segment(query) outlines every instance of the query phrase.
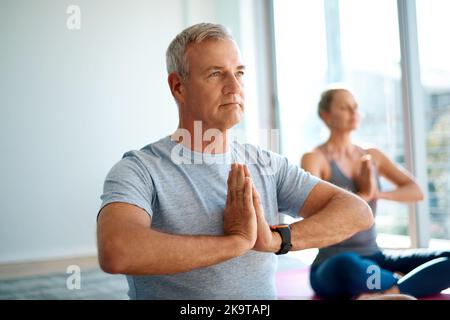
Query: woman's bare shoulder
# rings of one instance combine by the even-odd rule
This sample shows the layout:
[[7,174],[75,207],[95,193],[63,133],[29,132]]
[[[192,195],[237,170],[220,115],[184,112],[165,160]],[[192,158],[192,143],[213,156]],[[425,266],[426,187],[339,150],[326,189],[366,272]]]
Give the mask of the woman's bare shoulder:
[[328,163],[326,157],[319,147],[305,153],[302,157],[301,162],[301,167],[307,171],[320,178],[325,179],[328,175]]
[[320,149],[320,146],[319,146],[303,154],[302,159],[314,161],[321,161],[326,160],[326,158],[324,154]]
[[374,160],[379,161],[384,161],[382,160],[387,158],[387,156],[378,148],[374,147],[370,147],[363,150],[374,158]]

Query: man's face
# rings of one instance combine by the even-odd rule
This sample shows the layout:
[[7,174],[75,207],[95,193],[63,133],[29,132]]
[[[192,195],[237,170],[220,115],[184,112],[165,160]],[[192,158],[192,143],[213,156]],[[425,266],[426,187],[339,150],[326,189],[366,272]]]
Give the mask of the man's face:
[[182,81],[182,95],[180,103],[180,111],[183,121],[202,121],[202,125],[204,129],[215,128],[221,130],[225,130],[231,128],[241,120],[244,110],[244,98],[243,83],[244,67],[241,61],[239,51],[233,40],[206,40],[197,44],[193,44],[189,46],[186,53],[189,69],[189,74],[186,80]]

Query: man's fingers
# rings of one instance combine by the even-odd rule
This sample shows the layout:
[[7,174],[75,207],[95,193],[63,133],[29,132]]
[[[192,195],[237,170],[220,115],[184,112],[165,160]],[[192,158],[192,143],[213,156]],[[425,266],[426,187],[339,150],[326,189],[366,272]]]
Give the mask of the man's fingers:
[[238,163],[237,167],[236,184],[236,191],[239,192],[243,192],[244,190],[245,179],[244,175],[244,171],[241,164],[240,166]]
[[238,209],[242,210],[244,207],[244,190],[245,184],[244,171],[241,165],[237,164],[236,177],[236,189],[235,193],[236,199],[236,205]]
[[231,191],[231,187],[232,171],[232,167],[231,165],[227,180],[227,205],[231,202],[232,198]]
[[253,200],[253,204],[255,208],[255,210],[257,215],[262,215],[264,211],[263,210],[260,198],[258,193],[254,185],[252,185]]
[[243,166],[244,168],[245,177],[251,177],[248,167],[244,164]]
[[234,203],[236,200],[236,173],[235,164],[232,164],[231,167],[229,174],[228,181],[228,195],[227,197],[231,203]]
[[249,205],[253,206],[254,197],[253,192],[253,184],[251,180],[250,173],[248,169],[245,165],[235,163],[231,165],[231,169],[227,180],[228,188],[227,198],[226,201],[227,205],[235,205],[239,208],[244,208]]
[[245,180],[245,175],[243,165],[238,164],[238,187],[242,188],[242,189],[244,188]]
[[254,199],[259,203],[257,204],[260,204],[260,200],[259,193],[257,191],[255,186],[253,184],[252,187],[253,195]]
[[252,182],[250,178],[249,177],[245,177],[244,188],[244,210],[246,211],[253,208],[254,204],[253,203],[253,193]]
[[231,193],[229,187],[229,178],[227,181],[228,188],[227,189],[226,205],[226,207],[230,206],[231,202]]

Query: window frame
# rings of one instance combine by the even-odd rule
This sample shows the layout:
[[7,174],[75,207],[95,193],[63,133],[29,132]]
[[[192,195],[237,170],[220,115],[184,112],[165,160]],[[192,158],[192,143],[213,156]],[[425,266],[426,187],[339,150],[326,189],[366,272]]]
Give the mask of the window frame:
[[430,239],[430,217],[428,201],[428,184],[426,160],[427,155],[426,144],[425,109],[425,98],[421,79],[417,30],[416,4],[416,0],[397,0],[399,22],[401,57],[401,77],[402,92],[403,114],[405,121],[404,125],[405,159],[407,168],[415,176],[418,183],[424,191],[424,200],[409,206],[409,226],[411,241],[413,247],[428,247]]

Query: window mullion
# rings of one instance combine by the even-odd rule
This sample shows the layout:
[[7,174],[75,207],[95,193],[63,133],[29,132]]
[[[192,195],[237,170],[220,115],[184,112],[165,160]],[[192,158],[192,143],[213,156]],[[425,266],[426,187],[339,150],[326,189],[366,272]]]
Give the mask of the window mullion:
[[427,247],[430,239],[429,223],[428,188],[426,152],[426,133],[425,129],[424,94],[421,80],[419,59],[415,0],[397,0],[398,10],[401,47],[402,91],[403,99],[403,103],[405,146],[405,160],[407,168],[414,174],[425,195],[425,200],[414,205],[410,205],[410,228],[411,239],[413,247]]

